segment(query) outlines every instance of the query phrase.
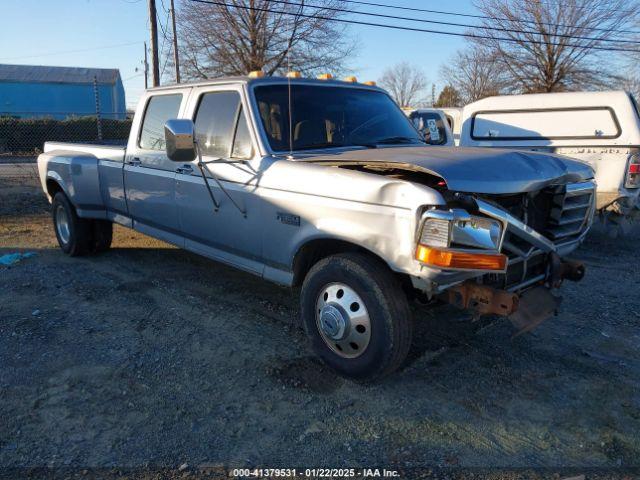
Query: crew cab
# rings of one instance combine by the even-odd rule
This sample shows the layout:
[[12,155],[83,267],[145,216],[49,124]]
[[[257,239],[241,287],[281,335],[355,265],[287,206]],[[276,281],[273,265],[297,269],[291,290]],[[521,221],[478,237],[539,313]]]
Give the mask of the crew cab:
[[590,227],[594,209],[593,171],[585,164],[552,154],[429,146],[388,94],[377,86],[336,80],[253,75],[148,90],[140,100],[126,147],[47,143],[37,162],[42,186],[52,204],[53,224],[61,250],[72,256],[104,251],[110,247],[114,222],[283,285],[300,288],[302,322],[314,352],[341,375],[360,381],[376,380],[400,367],[408,352],[413,332],[409,300],[449,302],[476,315],[493,314],[508,316],[522,331],[531,328],[554,312],[558,304],[552,292],[565,279],[580,280],[585,267],[562,259],[579,245]]

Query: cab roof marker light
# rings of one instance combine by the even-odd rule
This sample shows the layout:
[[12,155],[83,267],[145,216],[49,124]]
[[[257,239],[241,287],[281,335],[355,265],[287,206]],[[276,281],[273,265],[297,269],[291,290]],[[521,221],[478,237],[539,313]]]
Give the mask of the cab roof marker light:
[[300,72],[296,71],[291,71],[286,74],[287,79],[288,78],[296,78],[294,79],[302,78],[302,74]]
[[365,83],[364,81],[364,85],[372,86],[376,86],[377,85],[375,81],[366,81]]
[[265,74],[264,72],[260,70],[255,70],[257,71],[251,71],[248,75],[249,78],[262,78],[266,75]]
[[344,78],[345,83],[346,82],[353,83],[357,83],[357,77],[353,76],[348,76]]
[[333,79],[333,75],[329,73],[325,73],[318,75],[318,77],[317,78],[321,80],[328,80]]

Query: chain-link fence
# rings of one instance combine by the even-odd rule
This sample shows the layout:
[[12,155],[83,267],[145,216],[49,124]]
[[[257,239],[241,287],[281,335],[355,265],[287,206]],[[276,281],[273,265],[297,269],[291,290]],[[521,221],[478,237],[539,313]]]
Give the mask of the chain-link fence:
[[37,155],[43,151],[44,142],[51,141],[89,143],[118,144],[126,142],[131,126],[131,119],[120,113],[102,113],[98,116],[94,114],[89,115],[72,112],[61,112],[42,114],[14,112],[4,113],[0,111],[0,157],[28,157]]

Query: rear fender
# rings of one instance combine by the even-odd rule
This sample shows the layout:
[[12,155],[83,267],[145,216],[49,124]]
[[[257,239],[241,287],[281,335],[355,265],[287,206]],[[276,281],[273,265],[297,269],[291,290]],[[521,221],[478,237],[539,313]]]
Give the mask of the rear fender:
[[46,158],[39,158],[39,162],[46,163],[46,175],[45,186],[48,194],[51,194],[48,185],[50,180],[54,180],[76,208],[79,217],[102,218],[106,215],[104,203],[101,195],[98,165],[98,159],[92,155],[67,154],[63,152],[53,152]]

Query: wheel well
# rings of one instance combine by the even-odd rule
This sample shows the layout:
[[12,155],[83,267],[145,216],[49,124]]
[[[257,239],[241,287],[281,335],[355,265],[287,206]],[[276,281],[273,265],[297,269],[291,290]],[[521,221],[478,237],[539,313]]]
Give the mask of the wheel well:
[[56,180],[52,179],[47,179],[46,184],[47,192],[52,199],[55,195],[55,194],[63,190],[62,188]]
[[[353,252],[363,253],[368,255],[387,265],[384,259],[367,249],[358,245],[343,240],[333,239],[317,239],[309,242],[302,246],[298,251],[295,256],[293,264],[293,287],[300,286],[310,269],[319,261],[329,256],[342,253]],[[405,275],[398,274],[400,277]]]

